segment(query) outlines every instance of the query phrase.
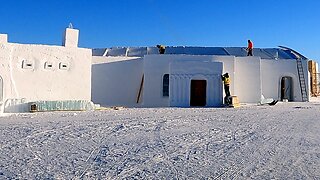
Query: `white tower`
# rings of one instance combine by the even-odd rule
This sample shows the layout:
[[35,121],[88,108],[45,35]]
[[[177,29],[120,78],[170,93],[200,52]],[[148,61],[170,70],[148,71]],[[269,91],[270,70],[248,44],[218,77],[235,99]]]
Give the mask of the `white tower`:
[[74,29],[73,29],[72,25],[70,26],[69,24],[69,28],[66,28],[65,33],[64,31],[62,46],[69,47],[78,47],[79,31],[80,30]]
[[8,42],[8,35],[6,34],[0,34],[0,44],[3,44]]

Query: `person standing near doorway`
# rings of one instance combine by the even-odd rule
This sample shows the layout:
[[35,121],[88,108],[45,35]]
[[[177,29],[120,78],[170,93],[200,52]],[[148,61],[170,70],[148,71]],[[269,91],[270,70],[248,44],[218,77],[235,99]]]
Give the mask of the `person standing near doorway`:
[[224,84],[224,88],[225,92],[226,95],[224,99],[226,104],[229,104],[230,103],[230,99],[229,101],[231,95],[230,92],[230,83],[231,81],[228,73],[224,73],[226,74],[221,75],[222,80]]
[[248,39],[248,45],[247,49],[246,49],[248,53],[247,52],[247,56],[253,56],[253,44],[250,39],[249,41]]

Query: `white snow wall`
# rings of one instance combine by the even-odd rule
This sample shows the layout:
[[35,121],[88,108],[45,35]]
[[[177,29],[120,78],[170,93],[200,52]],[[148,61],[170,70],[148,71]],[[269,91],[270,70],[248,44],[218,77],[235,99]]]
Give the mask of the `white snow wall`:
[[[223,62],[223,72],[228,72],[233,79],[234,75],[234,56],[210,56],[200,55],[202,56],[196,55],[148,55],[144,57],[144,70],[145,78],[143,98],[143,107],[166,107],[170,106],[170,97],[163,97],[163,74],[170,74],[170,63],[179,63],[183,64],[183,62],[194,62],[195,69],[198,61],[200,67],[202,62]],[[218,85],[221,86],[221,92],[222,90],[222,81],[220,81]],[[233,81],[231,87],[231,93],[233,93]],[[207,104],[210,106],[217,105],[214,103],[212,104]],[[212,71],[216,71],[213,68]],[[222,99],[222,93],[220,98]]]
[[4,99],[1,104],[6,107],[5,111],[10,112],[21,112],[20,107],[15,107],[26,102],[43,100],[48,101],[79,100],[91,100],[91,67],[92,53],[90,49],[86,49],[74,47],[51,46],[45,45],[29,45],[10,43],[2,43],[0,46],[0,75],[3,80],[3,93]]
[[[281,82],[281,78],[284,77],[291,77],[293,82],[293,101],[302,101],[302,98],[300,84],[298,75],[297,66],[296,60],[286,60],[282,59],[276,60],[263,59],[262,58],[261,63],[262,93],[265,97],[271,98],[278,99],[280,100],[281,96],[280,94]],[[302,61],[303,65],[304,75],[306,81],[307,91],[308,93],[309,91],[309,84],[308,67],[307,61]]]
[[206,107],[220,106],[223,102],[221,77],[223,67],[223,63],[219,62],[205,61],[196,60],[198,61],[182,61],[172,62],[169,64],[170,78],[169,85],[170,89],[170,93],[169,98],[170,102],[169,106],[176,107],[190,107],[191,95],[191,80],[206,80]]
[[251,103],[257,103],[260,101],[261,97],[261,72],[260,68],[261,66],[260,61],[260,57],[236,57],[235,60],[235,77],[234,82],[235,80],[234,89],[234,95],[238,96],[240,102]]
[[[203,63],[208,62],[223,62],[223,73],[228,72],[231,78],[231,86],[230,88],[231,94],[239,97],[240,103],[256,103],[260,102],[262,93],[267,98],[279,99],[280,78],[284,76],[289,76],[293,78],[294,101],[301,101],[301,95],[296,64],[296,60],[282,60],[262,59],[259,57],[245,57],[223,56],[189,55],[172,55],[167,54],[163,55],[147,55],[143,58],[113,57],[93,57],[94,62],[92,72],[92,96],[94,102],[107,106],[150,107],[168,107],[171,105],[180,105],[170,102],[170,97],[163,97],[163,74],[175,73],[170,68],[170,64],[179,63],[175,67],[181,66],[181,69],[189,69],[189,74],[196,73],[201,74],[206,74]],[[136,103],[138,93],[141,79],[144,73],[144,83],[140,103]],[[303,61],[305,76],[308,84],[307,64]],[[205,79],[205,76],[197,76],[198,79]],[[200,70],[196,68],[190,68],[187,66],[200,67]],[[182,83],[182,86],[189,87],[187,83]],[[184,104],[180,103],[181,106],[186,106],[187,98]],[[192,62],[192,65],[188,64],[187,62]],[[178,92],[174,92],[176,96]],[[187,94],[189,92],[181,92]]]
[[[100,104],[103,106],[120,106],[133,107],[140,105],[136,103],[143,72],[143,58],[110,57],[101,57],[93,56],[92,75],[92,102]],[[142,95],[140,98],[142,99]]]
[[[153,55],[151,56],[145,56],[144,58],[112,57],[103,57],[93,56],[92,74],[92,100],[94,103],[98,103],[104,106],[150,107],[169,107],[169,97],[162,97],[162,79],[164,74],[169,74],[169,63],[177,59],[178,61],[182,62],[185,60],[203,60],[212,61],[212,56],[162,55]],[[144,76],[144,82],[139,103],[136,103],[141,81],[143,74]]]
[[[231,81],[230,87],[230,91],[231,95],[235,95],[235,57],[233,56],[213,56],[213,58],[215,61],[222,62],[223,64],[223,73],[221,74],[227,73],[229,74]],[[223,97],[225,97],[225,93],[223,90]]]

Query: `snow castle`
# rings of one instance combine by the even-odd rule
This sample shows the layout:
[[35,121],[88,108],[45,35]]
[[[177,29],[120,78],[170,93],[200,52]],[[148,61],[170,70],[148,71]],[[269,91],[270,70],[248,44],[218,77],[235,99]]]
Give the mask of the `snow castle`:
[[231,75],[231,94],[238,96],[241,103],[256,103],[260,102],[262,96],[278,100],[299,101],[309,101],[309,84],[308,59],[299,53],[289,48],[284,47],[276,48],[254,48],[254,56],[248,57],[245,48],[239,47],[166,47],[166,54],[159,54],[157,47],[136,47],[132,48],[116,47],[115,48],[93,49],[92,82],[92,98],[93,102],[108,106],[151,107],[189,107],[193,105],[197,106],[203,104],[207,107],[220,106],[223,102],[223,89],[220,75],[227,72]]
[[91,49],[81,48],[78,47],[78,38],[79,30],[67,28],[63,35],[63,46],[38,45],[10,43],[7,39],[7,35],[0,35],[0,104],[2,112],[12,113],[13,112],[28,112],[30,109],[30,103],[41,104],[45,108],[54,110],[67,109],[71,106],[84,106],[91,102],[91,65],[92,53]]
[[222,105],[224,94],[220,75],[227,72],[231,75],[231,94],[237,96],[241,103],[258,103],[262,96],[278,100],[299,101],[308,101],[310,94],[310,82],[314,79],[313,74],[308,72],[308,58],[293,50],[285,47],[273,48],[254,48],[254,56],[248,57],[244,47],[167,47],[165,54],[159,54],[157,47],[122,47],[91,49],[78,47],[79,30],[68,28],[64,31],[62,46],[21,44],[8,42],[8,36],[0,33],[0,111],[9,113],[16,112],[69,110],[84,110],[93,109],[93,102],[105,106],[146,107],[190,107],[194,106],[213,107]]

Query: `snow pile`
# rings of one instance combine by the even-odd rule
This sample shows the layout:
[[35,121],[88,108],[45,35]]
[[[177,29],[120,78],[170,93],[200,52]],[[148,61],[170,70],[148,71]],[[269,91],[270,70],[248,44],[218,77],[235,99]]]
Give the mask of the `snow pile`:
[[146,179],[230,179],[234,178],[247,179],[320,179],[320,123],[319,119],[320,111],[320,103],[279,103],[275,106],[248,106],[236,109],[216,108],[187,108],[135,109],[110,110],[94,112],[71,112],[25,114],[13,115],[9,117],[0,117],[0,179],[123,179],[127,178]]

